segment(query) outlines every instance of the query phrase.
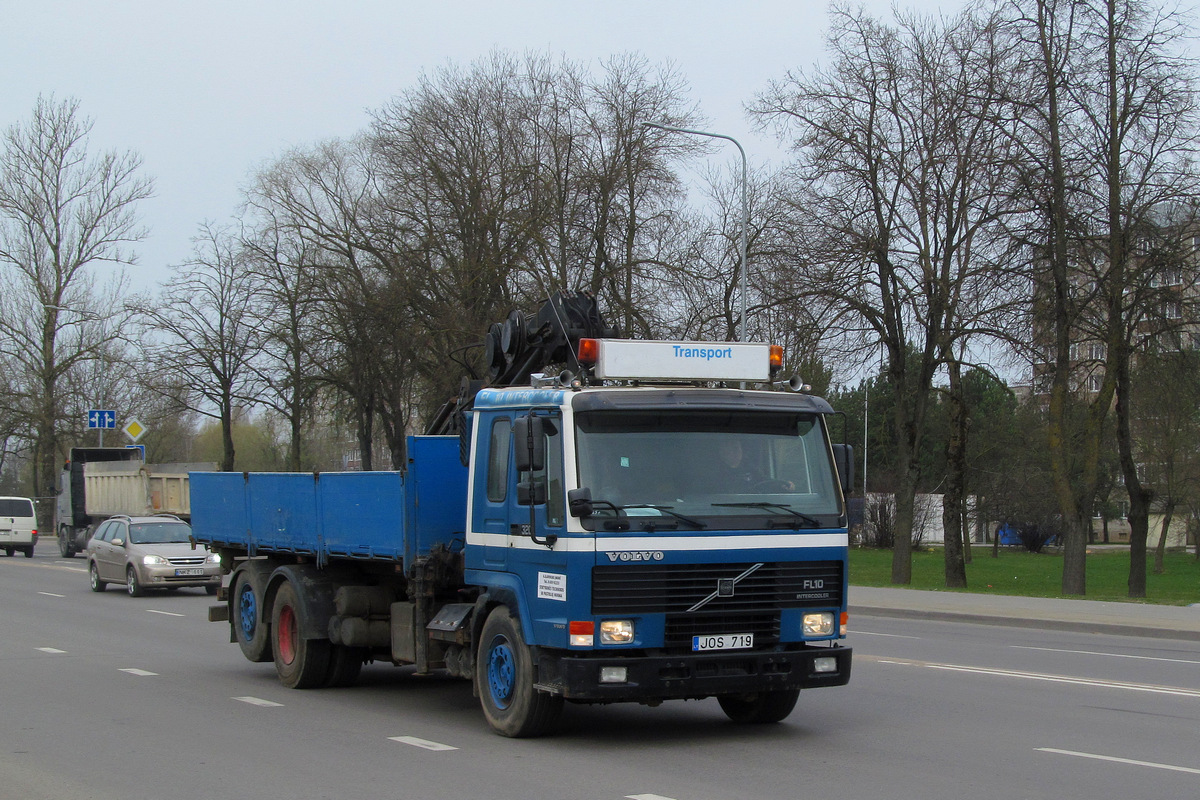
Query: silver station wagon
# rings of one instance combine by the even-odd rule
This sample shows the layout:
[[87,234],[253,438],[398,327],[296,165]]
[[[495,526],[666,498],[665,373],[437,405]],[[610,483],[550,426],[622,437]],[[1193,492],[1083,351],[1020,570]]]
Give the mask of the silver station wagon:
[[205,546],[192,546],[190,524],[170,515],[136,516],[117,515],[102,522],[86,546],[89,576],[92,590],[98,592],[104,591],[108,583],[123,583],[131,597],[139,597],[148,589],[171,589],[203,586],[210,595],[216,593],[221,581],[220,557]]

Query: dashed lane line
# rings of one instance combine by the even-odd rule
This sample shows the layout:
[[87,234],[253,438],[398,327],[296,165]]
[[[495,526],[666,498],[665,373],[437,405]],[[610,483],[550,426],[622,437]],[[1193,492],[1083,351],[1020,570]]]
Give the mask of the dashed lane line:
[[60,598],[65,598],[66,595],[49,592],[43,591],[39,591],[38,594],[51,597]]
[[147,613],[159,614],[160,615],[175,617],[184,617],[187,615],[183,614],[174,612],[170,612],[152,609],[146,609]]
[[65,654],[67,651],[51,647],[38,647],[37,650],[49,654]]
[[432,741],[410,736],[396,736],[387,738],[392,741],[413,746],[432,751],[450,751],[457,750],[460,748],[446,744]]
[[1011,645],[1014,649],[1019,649],[1058,653],[1091,655],[1150,661],[1189,664],[1200,664],[1200,660],[1157,657],[1128,654],[1105,652],[1039,647],[1031,646]]
[[262,707],[282,707],[284,704],[251,696],[242,696],[240,697],[233,697],[232,699],[252,705]]
[[158,673],[157,673],[136,668],[121,668],[118,670],[133,675],[142,677],[153,676],[158,676]]

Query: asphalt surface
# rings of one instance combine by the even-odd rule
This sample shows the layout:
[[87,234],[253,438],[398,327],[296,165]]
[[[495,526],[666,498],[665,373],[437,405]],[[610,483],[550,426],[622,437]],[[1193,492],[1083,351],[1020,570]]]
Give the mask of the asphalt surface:
[[849,590],[850,631],[854,631],[854,615],[904,617],[1065,630],[1200,641],[1200,604],[1182,607],[1137,603],[991,595],[892,588],[851,586]]

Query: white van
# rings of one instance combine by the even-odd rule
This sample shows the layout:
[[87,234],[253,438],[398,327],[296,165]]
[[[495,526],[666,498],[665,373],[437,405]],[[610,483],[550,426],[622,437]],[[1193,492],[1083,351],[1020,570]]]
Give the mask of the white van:
[[27,558],[32,558],[37,539],[37,522],[33,503],[29,498],[15,497],[0,497],[0,548],[11,558],[17,550],[23,551]]

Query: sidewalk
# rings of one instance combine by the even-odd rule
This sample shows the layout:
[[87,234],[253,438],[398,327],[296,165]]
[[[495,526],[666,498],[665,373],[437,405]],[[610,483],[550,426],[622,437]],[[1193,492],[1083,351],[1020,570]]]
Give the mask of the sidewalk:
[[1119,602],[987,595],[966,593],[855,586],[849,588],[850,631],[853,632],[855,615],[917,618],[1063,630],[1079,631],[1200,641],[1200,606],[1183,607]]

